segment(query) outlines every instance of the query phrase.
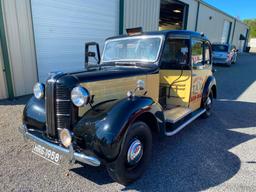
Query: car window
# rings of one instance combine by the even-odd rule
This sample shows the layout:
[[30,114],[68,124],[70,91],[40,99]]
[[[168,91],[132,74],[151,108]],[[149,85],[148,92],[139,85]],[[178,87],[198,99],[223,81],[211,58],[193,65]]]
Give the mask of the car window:
[[185,66],[188,67],[189,63],[189,39],[176,39],[171,38],[167,39],[163,52],[162,58],[161,60],[161,64],[160,68],[163,69],[180,69]]
[[209,43],[210,42],[205,42],[204,51],[205,49],[204,54],[205,60],[205,64],[206,64],[210,65],[211,63],[211,47]]
[[199,40],[192,40],[192,56],[191,58],[193,67],[199,66],[203,64],[203,42]]
[[229,47],[226,45],[212,45],[212,50],[216,52],[228,52]]

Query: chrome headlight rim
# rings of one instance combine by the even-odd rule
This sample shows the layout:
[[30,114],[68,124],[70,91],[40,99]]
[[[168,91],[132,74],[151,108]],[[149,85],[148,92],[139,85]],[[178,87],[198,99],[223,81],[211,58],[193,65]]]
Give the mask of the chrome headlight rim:
[[44,97],[45,93],[45,88],[44,84],[40,83],[36,83],[33,87],[33,91],[35,98],[40,99],[42,99]]
[[71,92],[71,98],[72,102],[75,106],[80,107],[87,105],[89,102],[90,95],[89,91],[85,88],[81,86],[76,86],[78,87],[73,88]]
[[64,147],[68,148],[72,143],[72,137],[71,132],[67,129],[66,128],[62,129],[59,133],[59,137],[61,142]]

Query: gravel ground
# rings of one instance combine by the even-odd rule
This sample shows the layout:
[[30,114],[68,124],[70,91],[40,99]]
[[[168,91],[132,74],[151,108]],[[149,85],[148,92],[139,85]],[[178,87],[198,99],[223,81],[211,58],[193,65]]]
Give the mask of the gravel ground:
[[78,165],[70,166],[67,163],[62,166],[57,166],[31,153],[33,144],[31,142],[25,143],[22,137],[18,132],[17,128],[21,122],[22,111],[28,97],[21,98],[14,101],[1,101],[0,104],[0,158],[0,191],[124,191],[128,190],[135,191],[200,191],[204,190],[211,191],[256,191],[256,138],[256,55],[240,55],[238,63],[230,68],[226,67],[217,67],[216,77],[218,84],[218,99],[215,103],[214,109],[214,113],[209,119],[205,120],[199,119],[175,136],[161,141],[155,141],[152,160],[148,170],[141,179],[127,187],[117,184],[111,180],[104,169]]

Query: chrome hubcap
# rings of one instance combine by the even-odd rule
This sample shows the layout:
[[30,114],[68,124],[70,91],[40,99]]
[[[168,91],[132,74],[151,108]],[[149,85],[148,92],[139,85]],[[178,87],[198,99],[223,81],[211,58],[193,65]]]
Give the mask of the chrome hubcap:
[[207,99],[207,102],[206,102],[209,107],[211,104],[211,100],[209,96]]
[[212,109],[211,108],[212,101],[210,97],[208,97],[206,101],[206,109],[208,110]]
[[127,160],[130,165],[133,165],[139,162],[143,154],[143,148],[142,144],[140,140],[137,139],[133,141],[130,146],[128,150],[127,156]]

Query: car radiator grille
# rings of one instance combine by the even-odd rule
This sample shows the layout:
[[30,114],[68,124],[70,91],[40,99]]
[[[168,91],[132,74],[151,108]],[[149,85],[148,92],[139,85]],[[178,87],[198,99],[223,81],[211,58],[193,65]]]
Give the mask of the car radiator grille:
[[71,126],[71,119],[72,105],[71,100],[70,91],[68,88],[61,84],[56,84],[56,123],[57,129],[70,128]]
[[46,102],[46,133],[49,137],[54,138],[58,138],[58,130],[60,130],[64,128],[70,128],[73,115],[73,106],[71,102],[70,90],[68,88],[61,84],[59,84],[53,81],[48,81],[46,85],[45,91],[46,97],[45,96]]
[[55,107],[54,109],[55,101],[55,82],[50,80],[48,80],[45,87],[45,96],[46,114],[46,134],[50,137],[55,137],[56,133],[55,116]]

